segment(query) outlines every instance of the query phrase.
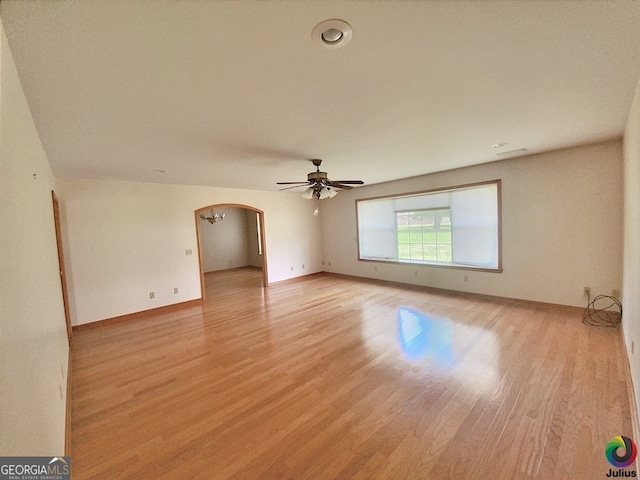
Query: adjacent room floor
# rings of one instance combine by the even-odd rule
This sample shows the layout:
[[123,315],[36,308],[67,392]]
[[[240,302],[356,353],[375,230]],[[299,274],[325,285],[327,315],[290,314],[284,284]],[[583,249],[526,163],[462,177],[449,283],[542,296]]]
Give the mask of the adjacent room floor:
[[72,463],[74,479],[365,479],[583,479],[604,477],[610,467],[603,452],[606,444],[615,435],[632,436],[626,365],[620,330],[584,326],[577,310],[517,304],[429,292],[422,289],[322,274],[261,288],[261,270],[241,269],[207,274],[207,301],[205,305],[77,331],[73,340],[72,389]]

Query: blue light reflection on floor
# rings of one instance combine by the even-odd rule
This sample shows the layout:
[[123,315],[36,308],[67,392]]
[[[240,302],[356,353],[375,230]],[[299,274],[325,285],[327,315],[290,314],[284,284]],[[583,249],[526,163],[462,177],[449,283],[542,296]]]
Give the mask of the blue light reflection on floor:
[[399,341],[405,357],[412,360],[429,358],[446,365],[452,363],[455,359],[452,349],[453,333],[453,325],[451,321],[430,316],[422,312],[406,307],[399,307],[397,312]]

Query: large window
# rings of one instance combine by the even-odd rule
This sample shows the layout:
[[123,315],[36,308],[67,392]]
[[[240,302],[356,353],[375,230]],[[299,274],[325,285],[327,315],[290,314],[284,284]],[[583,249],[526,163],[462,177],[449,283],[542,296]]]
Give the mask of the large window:
[[357,200],[359,259],[366,260],[428,264],[500,271],[500,180],[477,184],[447,188],[412,194],[360,200]]

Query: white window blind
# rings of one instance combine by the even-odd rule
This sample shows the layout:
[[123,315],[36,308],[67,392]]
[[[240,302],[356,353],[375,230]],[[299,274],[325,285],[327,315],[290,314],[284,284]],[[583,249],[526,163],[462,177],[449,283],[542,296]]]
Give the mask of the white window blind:
[[[494,270],[500,270],[500,180],[477,184],[407,195],[357,200],[359,259],[366,260],[390,261],[405,263],[436,264],[454,266],[464,266]],[[451,256],[445,256],[446,260],[435,261],[410,258],[399,253],[399,245],[407,235],[403,233],[405,221],[398,222],[398,214],[409,212],[416,217],[421,210],[439,210],[450,212],[450,230]],[[429,228],[437,227],[424,226],[425,245],[432,240],[426,240]],[[411,242],[416,243],[414,230]]]

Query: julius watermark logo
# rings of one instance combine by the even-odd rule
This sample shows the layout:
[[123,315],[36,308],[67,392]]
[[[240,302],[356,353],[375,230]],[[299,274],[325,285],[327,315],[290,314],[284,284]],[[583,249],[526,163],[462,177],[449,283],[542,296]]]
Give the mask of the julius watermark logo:
[[624,436],[617,436],[609,440],[605,448],[605,455],[610,464],[616,468],[615,470],[610,468],[606,476],[609,477],[636,477],[638,473],[634,470],[625,470],[635,461],[637,454],[637,448],[635,443],[631,438]]
[[71,463],[69,457],[0,457],[0,480],[70,480],[71,476]]

